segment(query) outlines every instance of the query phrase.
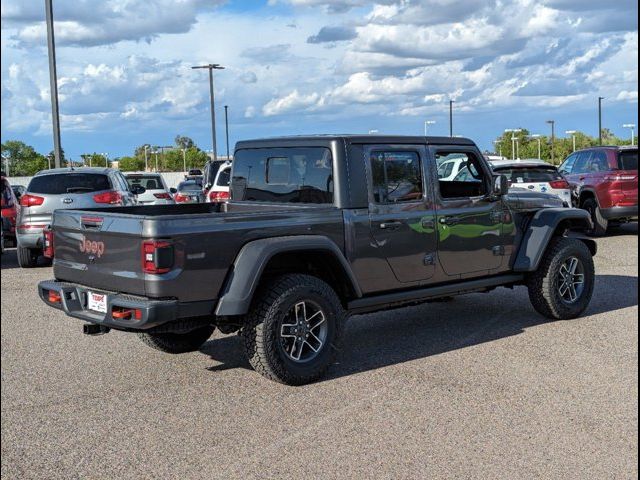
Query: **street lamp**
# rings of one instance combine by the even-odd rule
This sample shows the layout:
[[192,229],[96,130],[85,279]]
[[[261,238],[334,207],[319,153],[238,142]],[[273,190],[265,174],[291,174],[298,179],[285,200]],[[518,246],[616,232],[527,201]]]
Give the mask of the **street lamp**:
[[453,103],[455,103],[455,101],[451,100],[449,102],[449,123],[450,137],[453,137]]
[[226,147],[226,152],[227,160],[231,159],[230,158],[229,143],[229,134],[228,113],[228,105],[224,105],[225,117],[225,127]]
[[515,160],[516,158],[517,138],[514,134],[522,132],[522,129],[505,129],[504,133],[510,133],[512,134],[511,138],[512,144],[512,159]]
[[215,102],[213,80],[213,70],[220,70],[226,68],[218,64],[206,64],[208,65],[194,66],[190,68],[195,69],[208,69],[209,73],[210,93],[211,113],[212,135],[212,140],[213,160],[216,161],[217,159],[216,129],[215,124]]
[[5,174],[7,177],[10,176],[9,166],[9,162],[10,158],[7,154],[1,154],[3,161],[4,159],[5,167]]
[[574,130],[568,130],[564,132],[566,133],[564,134],[570,135],[572,136],[573,150],[574,153],[576,150],[576,138],[575,134],[578,132]]
[[107,153],[103,153],[101,154],[105,159],[105,167],[109,168],[107,167],[109,166],[108,163],[109,154]]
[[631,145],[634,146],[635,144],[635,130],[634,130],[636,126],[635,124],[625,124],[624,123],[623,128],[627,128],[631,129]]
[[541,135],[539,134],[533,134],[529,136],[531,137],[530,138],[536,139],[538,144],[538,159],[541,159]]
[[60,168],[62,155],[61,152],[60,129],[58,97],[57,81],[54,27],[52,0],[45,0],[47,38],[50,81],[50,92],[52,111],[53,141],[54,145],[55,168]]
[[432,125],[436,123],[436,121],[434,120],[425,120],[424,123],[424,135],[426,138],[427,134],[428,125]]
[[185,173],[187,173],[186,162],[186,149],[184,148],[182,148],[183,158],[183,168]]
[[551,163],[555,165],[555,152],[554,148],[555,138],[555,120],[547,120],[546,123],[551,125]]

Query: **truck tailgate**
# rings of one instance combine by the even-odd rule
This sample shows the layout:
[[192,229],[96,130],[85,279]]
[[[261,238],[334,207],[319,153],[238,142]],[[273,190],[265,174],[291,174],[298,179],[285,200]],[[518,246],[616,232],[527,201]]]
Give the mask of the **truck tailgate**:
[[54,274],[57,279],[77,283],[98,289],[124,291],[132,294],[145,295],[145,284],[141,261],[141,237],[143,220],[138,217],[119,213],[70,210],[56,210],[53,222],[55,255],[54,262]]

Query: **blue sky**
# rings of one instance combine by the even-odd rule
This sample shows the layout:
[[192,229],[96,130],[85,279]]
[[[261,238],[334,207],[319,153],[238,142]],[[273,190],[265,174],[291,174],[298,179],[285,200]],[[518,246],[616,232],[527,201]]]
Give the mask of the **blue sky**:
[[[54,0],[63,149],[73,159],[86,152],[108,152],[111,158],[131,153],[140,144],[171,145],[176,134],[191,136],[202,149],[211,148],[207,73],[189,68],[200,63],[221,63],[228,68],[216,74],[218,149],[224,154],[223,105],[229,105],[231,148],[236,140],[266,136],[309,133],[364,133],[375,129],[381,133],[422,134],[425,120],[435,120],[428,133],[448,135],[448,100],[455,99],[454,134],[469,136],[485,150],[505,128],[524,127],[535,133],[549,133],[545,120],[555,119],[558,133],[574,129],[597,135],[597,96],[604,96],[603,124],[621,136],[629,135],[621,124],[637,122],[638,61],[637,1],[566,0],[381,0],[373,3],[360,0],[104,0]],[[1,140],[20,139],[47,153],[52,146],[44,2],[2,0],[1,62],[2,86]]]

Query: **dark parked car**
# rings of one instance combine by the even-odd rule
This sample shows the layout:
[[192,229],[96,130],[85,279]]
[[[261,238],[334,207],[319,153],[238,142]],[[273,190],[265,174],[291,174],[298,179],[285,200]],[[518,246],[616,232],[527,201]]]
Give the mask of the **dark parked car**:
[[607,147],[596,147],[578,151],[569,156],[562,164],[559,169],[569,182],[574,194],[573,200],[575,205],[588,211],[593,221],[593,227],[589,232],[594,235],[604,235],[611,222],[615,224],[638,219],[638,147],[605,146]]
[[[533,308],[550,319],[577,318],[589,304],[594,286],[595,242],[579,233],[592,226],[587,211],[564,207],[557,196],[525,190],[510,193],[505,176],[495,176],[473,141],[461,138],[362,135],[358,136],[310,136],[238,142],[232,167],[231,202],[55,211],[50,240],[55,249],[54,280],[40,282],[37,290],[45,303],[85,322],[85,334],[107,333],[111,328],[138,333],[145,343],[164,352],[175,353],[197,350],[218,327],[223,333],[240,332],[250,364],[265,377],[288,384],[302,384],[318,379],[332,363],[348,315],[393,308],[471,292],[488,292],[500,286],[526,285]],[[472,181],[455,181],[438,177],[437,164],[455,153],[463,156],[473,175]]]

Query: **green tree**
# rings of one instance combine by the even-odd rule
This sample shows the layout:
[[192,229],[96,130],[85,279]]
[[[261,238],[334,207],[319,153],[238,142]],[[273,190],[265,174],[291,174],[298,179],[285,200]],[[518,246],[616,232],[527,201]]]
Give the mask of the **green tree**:
[[[48,162],[46,157],[36,151],[32,146],[28,145],[21,141],[15,140],[10,140],[0,145],[0,149],[3,157],[8,159],[9,168],[7,174],[13,176],[31,176],[41,170],[48,168]],[[2,168],[5,168],[3,163]]]
[[125,156],[118,159],[119,165],[119,169],[122,171],[143,171],[145,166],[144,159],[141,159],[135,156]]
[[174,140],[176,147],[180,149],[188,149],[196,147],[196,146],[193,140],[189,137],[185,136],[177,135]]

